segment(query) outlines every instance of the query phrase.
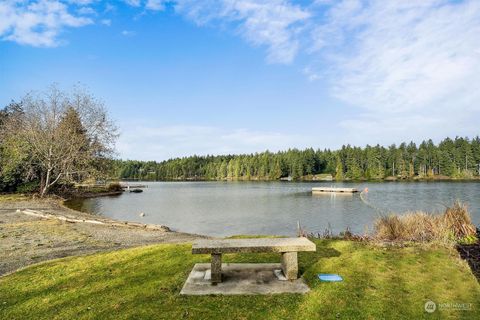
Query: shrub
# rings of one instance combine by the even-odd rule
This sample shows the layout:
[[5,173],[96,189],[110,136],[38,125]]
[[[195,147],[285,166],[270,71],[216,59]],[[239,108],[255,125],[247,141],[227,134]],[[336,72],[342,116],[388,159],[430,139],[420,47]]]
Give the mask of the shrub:
[[452,234],[455,240],[461,239],[466,237],[471,236],[476,234],[476,227],[472,224],[471,219],[467,206],[456,200],[451,208],[447,208],[443,216],[443,223],[446,229],[448,229]]
[[403,238],[404,231],[403,224],[399,216],[393,214],[388,216],[382,216],[376,220],[375,225],[375,234],[378,239],[393,241],[399,239]]
[[17,186],[16,191],[17,193],[26,194],[34,193],[39,191],[39,185],[38,181],[34,181],[30,182],[27,182]]
[[434,241],[449,242],[474,241],[476,238],[476,229],[472,222],[466,205],[456,201],[452,207],[447,207],[445,211],[442,215],[435,215],[423,212],[413,212],[402,215],[397,215],[393,214],[386,216],[382,216],[376,220],[374,228],[374,238],[381,241],[397,241],[401,242],[405,241],[426,242]]
[[460,244],[467,245],[471,245],[476,244],[478,240],[476,236],[474,235],[470,235],[465,237],[464,237],[459,240],[458,243]]
[[50,192],[54,194],[61,195],[67,195],[71,193],[75,190],[75,186],[74,183],[70,182],[62,182],[56,184],[51,187]]
[[121,191],[123,190],[121,185],[119,184],[121,183],[115,182],[114,183],[110,183],[108,186],[108,191],[113,192]]

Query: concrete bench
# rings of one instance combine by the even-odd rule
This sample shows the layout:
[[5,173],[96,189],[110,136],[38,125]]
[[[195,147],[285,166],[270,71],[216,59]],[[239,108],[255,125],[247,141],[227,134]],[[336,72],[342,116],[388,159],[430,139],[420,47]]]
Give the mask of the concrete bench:
[[211,283],[218,283],[222,281],[222,254],[235,253],[250,253],[273,252],[281,253],[281,264],[283,273],[287,280],[292,280],[297,279],[298,273],[298,263],[297,252],[302,251],[316,251],[316,245],[306,238],[302,237],[296,238],[263,238],[241,239],[199,240],[192,245],[192,254],[211,254]]

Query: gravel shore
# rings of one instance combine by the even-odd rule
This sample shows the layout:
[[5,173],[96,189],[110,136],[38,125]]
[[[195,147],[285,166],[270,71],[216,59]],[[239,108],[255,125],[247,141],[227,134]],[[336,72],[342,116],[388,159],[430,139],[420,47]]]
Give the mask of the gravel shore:
[[[125,223],[87,214],[70,209],[62,205],[60,201],[54,200],[36,200],[4,201],[0,201],[0,276],[10,273],[29,265],[61,257],[90,254],[98,252],[151,244],[191,242],[203,236],[170,231],[168,228],[160,226]],[[46,217],[38,217],[42,215]]]

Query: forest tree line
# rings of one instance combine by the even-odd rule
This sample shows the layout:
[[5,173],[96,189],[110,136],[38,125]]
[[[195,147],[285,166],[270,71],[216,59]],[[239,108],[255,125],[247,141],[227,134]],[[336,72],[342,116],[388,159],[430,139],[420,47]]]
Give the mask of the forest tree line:
[[118,160],[113,161],[112,175],[121,179],[150,180],[276,180],[287,178],[294,180],[314,180],[317,175],[330,175],[337,180],[372,180],[393,179],[473,179],[479,177],[480,165],[480,140],[478,136],[472,139],[461,137],[447,138],[435,145],[432,140],[424,141],[418,145],[412,142],[386,147],[378,145],[361,148],[347,145],[338,150],[308,148],[303,150],[293,149],[273,153],[268,151],[255,154],[208,156],[194,156],[172,159],[160,162],[150,161]]

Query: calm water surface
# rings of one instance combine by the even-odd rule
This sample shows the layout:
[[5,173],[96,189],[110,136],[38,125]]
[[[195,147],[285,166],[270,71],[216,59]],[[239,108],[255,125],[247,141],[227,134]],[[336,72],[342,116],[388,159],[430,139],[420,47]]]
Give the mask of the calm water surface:
[[[69,206],[85,211],[110,217],[115,219],[167,225],[174,230],[215,236],[225,236],[239,234],[264,234],[295,235],[298,220],[309,232],[323,232],[327,227],[337,233],[348,227],[354,232],[363,233],[368,227],[371,231],[373,220],[383,211],[403,212],[417,210],[440,212],[457,198],[468,203],[474,223],[478,226],[480,222],[480,183],[470,182],[439,182],[347,183],[237,182],[152,182],[141,194],[125,193],[120,196],[95,198],[71,202]],[[311,188],[317,186],[354,187],[360,189],[368,188],[369,192],[365,194],[334,195],[328,194],[312,195]],[[143,212],[144,218],[138,215]]]

